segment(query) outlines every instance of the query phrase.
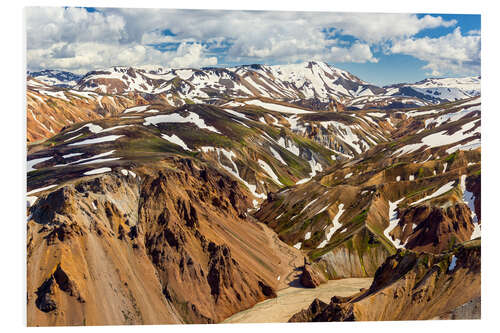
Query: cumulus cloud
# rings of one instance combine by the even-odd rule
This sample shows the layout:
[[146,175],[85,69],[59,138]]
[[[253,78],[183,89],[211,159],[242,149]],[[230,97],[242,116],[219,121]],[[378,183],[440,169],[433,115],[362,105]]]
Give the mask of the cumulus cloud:
[[212,66],[217,64],[217,58],[215,57],[206,55],[206,50],[199,44],[183,44],[176,51],[166,52],[162,52],[151,47],[135,44],[130,45],[94,43],[90,42],[76,43],[71,45],[72,53],[67,57],[54,57],[54,53],[59,51],[63,46],[56,44],[52,47],[48,49],[38,49],[32,50],[27,54],[29,67],[33,70],[48,68],[56,68],[82,74],[90,70],[100,69],[118,65],[142,67],[156,67],[160,66],[173,67],[195,67]]
[[76,43],[87,42],[116,43],[125,38],[127,33],[125,27],[127,23],[122,16],[111,14],[106,14],[98,12],[88,12],[83,8],[40,7],[32,7],[26,9],[27,35],[27,46],[28,50],[32,49],[43,48],[56,43]]
[[175,56],[169,62],[172,67],[195,67],[212,66],[217,64],[217,57],[204,57],[204,49],[202,45],[198,44],[192,44],[182,43],[176,51]]
[[[197,67],[217,64],[217,58],[207,55],[204,47],[197,43],[191,44],[183,43],[176,51],[162,52],[149,45],[140,43],[142,36],[136,36],[140,41],[130,37],[136,33],[129,27],[130,23],[123,17],[116,13],[88,12],[83,8],[66,8],[42,7],[27,9],[27,60],[29,69],[34,70],[49,68],[61,69],[81,73],[96,69],[104,68],[116,65],[139,66]],[[152,23],[143,18],[141,21]]]
[[451,27],[457,24],[456,20],[445,20],[441,17],[437,16],[426,15],[420,18],[413,14],[395,14],[389,13],[385,14],[363,13],[339,13],[330,15],[328,22],[337,29],[340,34],[349,35],[370,43],[375,43],[412,36],[425,29],[441,27]]
[[399,53],[413,56],[428,63],[423,68],[429,71],[430,74],[435,76],[447,74],[477,74],[480,70],[480,52],[481,48],[480,41],[480,36],[476,34],[462,35],[460,28],[458,26],[452,33],[436,38],[422,37],[424,38],[410,38],[394,43],[391,48],[391,53]]
[[[315,12],[241,11],[101,8],[90,13],[83,8],[42,8],[27,8],[26,17],[27,23],[28,69],[55,68],[80,72],[117,65],[143,66],[154,65],[165,67],[198,67],[232,63],[252,63],[256,62],[272,64],[314,60],[321,60],[333,62],[377,62],[378,58],[372,53],[382,49],[390,52],[410,54],[429,62],[428,69],[442,68],[444,63],[452,66],[451,60],[444,56],[438,61],[412,47],[411,43],[424,43],[411,37],[425,29],[456,26],[457,21],[429,15],[419,17],[413,14],[341,13]],[[464,37],[479,38],[476,33],[472,32]],[[346,40],[344,36],[352,36]]]
[[349,48],[333,46],[331,49],[330,59],[335,62],[350,62],[359,63],[370,62],[374,63],[378,62],[378,59],[374,57],[372,53],[368,44],[363,44],[359,42],[356,42]]

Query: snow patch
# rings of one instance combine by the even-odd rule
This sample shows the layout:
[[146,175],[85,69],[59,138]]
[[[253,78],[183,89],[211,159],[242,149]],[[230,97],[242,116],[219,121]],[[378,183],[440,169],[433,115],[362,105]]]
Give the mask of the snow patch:
[[449,191],[454,188],[453,184],[456,182],[452,181],[442,186],[436,191],[433,193],[421,199],[410,204],[412,206],[431,199],[439,196]]
[[169,136],[165,134],[161,134],[161,137],[166,140],[174,144],[179,146],[185,150],[188,151],[192,151],[189,148],[182,139],[180,139],[177,135],[173,134],[170,136]]
[[201,149],[201,151],[205,153],[212,152],[216,151],[215,150],[215,147],[211,146],[203,146],[199,148]]
[[34,166],[42,162],[52,159],[52,156],[48,157],[44,157],[30,160],[27,161],[27,172],[35,171],[36,169],[35,170]]
[[[228,151],[223,148],[216,148],[218,156],[218,161],[220,166],[221,165],[224,169],[235,177],[239,180],[249,189],[253,196],[258,198],[265,199],[268,197],[265,193],[260,193],[256,192],[257,185],[250,184],[239,175],[239,172],[236,164],[233,160],[237,155],[232,151]],[[231,163],[232,167],[229,167],[221,163],[220,158],[221,154],[225,156]]]
[[475,210],[475,206],[474,204],[475,198],[474,194],[466,189],[466,180],[467,176],[466,175],[462,175],[460,179],[460,186],[462,193],[462,199],[464,203],[466,203],[469,208],[471,212],[471,216],[473,221],[474,229],[470,239],[472,240],[481,236],[481,226],[478,222],[478,218],[476,213]]
[[481,147],[481,141],[480,139],[476,139],[464,144],[460,144],[458,145],[447,149],[446,152],[447,154],[451,154],[457,151],[458,150],[464,151],[468,151],[476,149],[480,147]]
[[394,202],[389,201],[389,225],[383,232],[385,237],[392,242],[393,245],[397,248],[403,248],[405,244],[401,244],[401,240],[397,239],[393,239],[390,235],[390,232],[398,225],[399,221],[397,210],[398,204],[404,200],[406,198],[402,198]]
[[279,153],[274,149],[271,146],[269,147],[271,152],[274,157],[284,165],[288,165],[283,159]]
[[368,115],[376,117],[383,117],[387,114],[384,113],[374,112],[371,112],[367,113]]
[[258,163],[263,170],[268,174],[275,183],[281,186],[284,186],[279,180],[278,176],[274,173],[273,169],[264,161],[260,159],[258,159]]
[[397,156],[414,152],[418,150],[423,147],[426,149],[448,145],[452,144],[457,143],[466,139],[470,138],[475,135],[480,134],[480,126],[477,126],[472,132],[471,130],[477,123],[479,120],[467,123],[462,126],[460,130],[457,131],[451,135],[446,135],[447,131],[442,131],[437,133],[431,134],[421,139],[421,143],[410,144],[403,147],[395,151],[392,155]]
[[39,198],[35,196],[27,196],[27,206],[28,208],[33,206],[36,201]]
[[125,136],[123,135],[108,135],[110,136],[106,136],[92,139],[88,139],[78,142],[70,144],[68,145],[71,146],[76,146],[93,144],[107,142],[114,141],[121,137]]
[[93,175],[105,173],[111,171],[111,168],[107,167],[102,167],[104,168],[100,168],[92,170],[85,172],[84,171],[84,175]]
[[296,145],[293,140],[286,138],[280,137],[277,142],[280,146],[286,149],[292,153],[297,156],[299,156],[300,152],[300,150],[299,146]]
[[326,239],[321,242],[318,246],[317,248],[323,248],[330,240],[334,233],[342,227],[342,224],[340,224],[339,220],[341,216],[345,211],[343,208],[345,204],[341,203],[338,207],[338,211],[334,218],[333,217],[332,223],[333,225],[326,234]]
[[145,105],[141,106],[138,106],[126,109],[123,112],[123,114],[134,112],[142,112],[146,110],[149,106],[150,105]]
[[250,120],[252,120],[247,117],[247,116],[239,112],[233,110],[227,109],[225,109],[223,110],[235,116],[243,119]]
[[158,115],[144,118],[144,125],[156,125],[160,123],[192,123],[201,129],[206,129],[216,133],[221,134],[215,127],[206,125],[205,121],[197,114],[193,112],[189,112],[187,117],[183,117],[177,113],[173,113],[165,115]]
[[35,193],[47,190],[57,186],[57,184],[53,184],[55,185],[50,185],[48,186],[35,189],[29,192],[27,192],[27,194],[28,196]]
[[77,156],[83,155],[83,153],[71,153],[69,154],[61,156],[65,159],[66,159]]
[[281,113],[294,114],[300,114],[311,113],[313,112],[309,111],[303,109],[286,106],[278,104],[269,103],[263,102],[259,100],[252,100],[248,101],[245,101],[245,104],[250,105],[254,105],[259,106],[266,109],[279,112]]
[[94,133],[95,134],[100,133],[103,129],[101,126],[90,123],[85,125],[84,125],[77,129],[66,133],[64,134],[71,134],[79,131],[85,128],[88,128],[90,132]]

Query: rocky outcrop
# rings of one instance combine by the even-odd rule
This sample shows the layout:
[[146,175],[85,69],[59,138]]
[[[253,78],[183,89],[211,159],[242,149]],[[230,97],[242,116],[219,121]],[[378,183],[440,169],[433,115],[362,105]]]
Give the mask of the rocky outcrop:
[[438,253],[448,249],[455,244],[464,242],[470,240],[474,227],[470,210],[466,204],[458,203],[447,207],[429,206],[427,205],[412,207],[402,210],[399,225],[402,226],[399,238],[406,241],[406,248],[419,251]]
[[40,285],[36,292],[37,297],[35,301],[36,306],[43,312],[49,312],[57,309],[57,305],[53,297],[55,293],[61,291],[66,293],[70,296],[76,297],[77,301],[83,304],[85,301],[80,294],[75,284],[61,267],[62,265],[58,264],[51,276]]
[[374,280],[370,288],[350,297],[345,298],[333,297],[330,303],[326,306],[319,307],[315,304],[295,315],[289,320],[320,321],[363,321],[386,320],[423,320],[460,313],[463,320],[470,315],[471,319],[476,317],[477,311],[473,309],[481,293],[480,282],[480,272],[481,268],[480,257],[481,249],[479,240],[455,248],[451,251],[444,254],[436,255],[422,253],[418,254],[410,251],[399,251],[385,261],[375,273]]
[[302,268],[302,273],[300,277],[300,282],[304,287],[309,288],[315,288],[321,284],[322,283],[326,282],[326,280],[316,269],[315,270],[311,264],[305,264]]
[[[198,322],[202,318],[209,318],[205,322],[217,322],[236,311],[250,306],[274,293],[265,279],[248,266],[248,259],[235,256],[227,238],[219,236],[220,228],[239,229],[252,228],[252,224],[239,218],[250,204],[239,188],[238,183],[212,169],[197,169],[190,160],[180,160],[177,166],[178,170],[153,172],[144,177],[139,212],[139,228],[145,237],[145,246],[153,264],[156,268],[162,288],[177,308],[186,322]],[[202,316],[193,316],[193,311],[184,309],[183,304],[193,304]],[[270,288],[271,293],[264,292],[265,288]],[[237,234],[244,233],[238,230]]]
[[323,312],[324,310],[328,305],[328,304],[316,298],[307,309],[304,309],[297,313],[292,316],[289,320],[289,322],[305,322],[310,321],[310,319],[315,317],[319,314]]

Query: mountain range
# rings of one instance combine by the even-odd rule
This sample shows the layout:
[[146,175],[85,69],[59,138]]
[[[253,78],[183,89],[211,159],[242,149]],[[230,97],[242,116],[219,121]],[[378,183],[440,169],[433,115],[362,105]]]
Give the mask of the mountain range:
[[28,73],[27,85],[28,89],[28,142],[47,138],[66,125],[71,124],[78,120],[89,120],[89,114],[97,114],[101,116],[121,112],[128,106],[145,103],[163,104],[170,107],[178,107],[186,104],[201,103],[217,105],[228,103],[257,103],[248,99],[267,99],[292,104],[308,110],[318,111],[327,110],[356,110],[374,108],[387,110],[423,106],[466,98],[480,95],[480,77],[448,79],[429,79],[413,84],[401,84],[388,87],[378,87],[368,83],[345,71],[338,69],[323,62],[309,62],[295,65],[268,66],[264,65],[250,65],[227,68],[180,69],[164,69],[148,70],[129,67],[115,67],[108,69],[90,72],[81,77],[68,72],[49,70]]
[[[327,301],[311,298],[309,307],[288,305],[285,318],[290,321],[405,320],[428,319],[468,319],[480,317],[481,191],[481,111],[480,78],[434,79],[380,88],[322,62],[277,66],[253,65],[224,68],[146,70],[122,66],[88,73],[75,81],[68,75],[59,75],[58,87],[30,72],[27,81],[27,271],[27,309],[29,326],[126,324],[219,323],[238,313],[256,310],[259,302],[279,297],[297,286],[314,289],[335,280],[364,279],[368,285],[347,298],[328,293]],[[262,311],[277,311],[273,302]]]
[[[332,66],[324,62],[311,62],[297,64],[268,66],[258,64],[224,68],[180,69],[163,69],[149,70],[131,67],[114,67],[90,72],[82,76],[60,71],[48,70],[37,72],[28,72],[29,76],[47,84],[74,88],[79,91],[90,91],[106,94],[120,94],[131,92],[149,94],[165,94],[172,97],[177,93],[180,98],[189,98],[193,101],[197,102],[221,95],[234,98],[241,97],[264,97],[288,101],[307,100],[317,100],[324,104],[334,100],[344,103],[355,98],[370,96],[395,96],[416,97],[429,102],[451,101],[480,95],[480,77],[474,77],[439,79],[428,79],[412,84],[399,84],[383,87],[378,87],[362,80],[348,72]],[[409,101],[403,103],[408,105]]]

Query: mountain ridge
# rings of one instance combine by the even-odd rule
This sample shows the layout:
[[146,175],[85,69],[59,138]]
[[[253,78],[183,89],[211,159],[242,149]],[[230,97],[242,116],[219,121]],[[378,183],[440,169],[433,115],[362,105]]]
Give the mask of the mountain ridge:
[[[165,84],[176,78],[188,83],[182,89],[186,90],[202,83],[205,73],[205,81],[215,80],[214,75],[220,76],[219,82],[207,82],[197,90],[221,90],[221,80],[234,80],[238,87],[240,94],[228,94],[233,97],[242,97],[257,96],[289,100],[318,98],[323,103],[334,99],[344,103],[363,96],[386,96],[387,99],[397,97],[417,98],[433,103],[456,100],[480,95],[480,76],[458,78],[429,78],[413,83],[397,83],[380,87],[361,79],[353,74],[324,62],[310,61],[296,64],[275,65],[253,64],[224,67],[181,68],[151,67],[115,66],[91,71],[79,76],[68,72],[49,70],[27,73],[42,82],[68,88],[72,87],[78,90],[105,93],[121,93],[134,92],[160,94],[173,89]],[[198,92],[190,97],[200,98],[207,98],[214,93]],[[270,81],[278,82],[273,85]],[[448,93],[443,89],[450,89]],[[223,89],[227,94],[227,89]]]

